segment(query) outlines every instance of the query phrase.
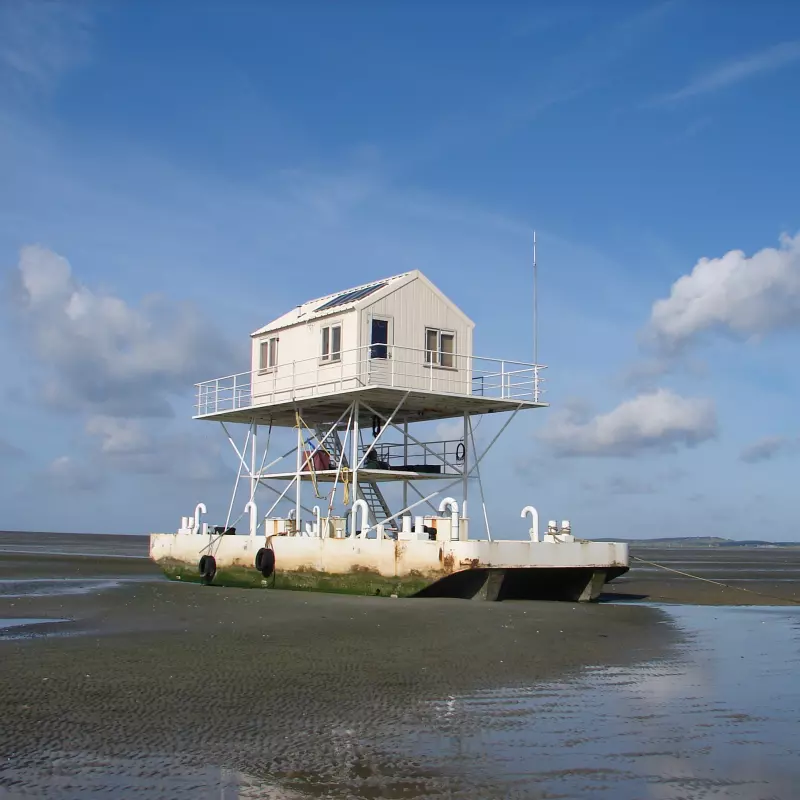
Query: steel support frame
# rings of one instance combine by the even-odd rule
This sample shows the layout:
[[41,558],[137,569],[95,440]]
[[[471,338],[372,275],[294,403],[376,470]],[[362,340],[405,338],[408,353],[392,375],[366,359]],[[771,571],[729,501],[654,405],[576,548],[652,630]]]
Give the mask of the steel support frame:
[[[384,524],[399,517],[424,502],[428,502],[434,497],[440,494],[461,482],[467,480],[472,474],[478,470],[480,463],[485,457],[522,407],[521,403],[511,414],[511,415],[504,423],[481,454],[475,458],[472,468],[466,471],[464,476],[460,475],[444,486],[426,496],[421,496],[421,499],[412,504],[408,505],[400,511],[374,525],[369,526],[366,530],[361,532],[362,539],[369,530],[376,528],[378,524]],[[369,407],[364,404],[370,411]]]
[[[468,500],[468,481],[474,475],[478,478],[487,537],[492,540],[479,465],[523,406],[519,404],[482,452],[478,455],[470,413],[464,412],[464,463],[461,469],[437,454],[409,433],[407,420],[401,427],[393,421],[407,398],[407,392],[390,416],[386,418],[381,430],[370,446],[366,448],[363,457],[359,457],[360,432],[359,413],[363,408],[379,419],[385,419],[366,403],[358,399],[353,401],[326,433],[306,458],[311,459],[331,433],[336,430],[345,416],[349,414],[333,489],[330,496],[324,529],[327,530],[344,461],[350,436],[352,475],[352,496],[350,512],[350,531],[356,536],[359,469],[385,430],[391,427],[403,435],[404,454],[407,454],[408,443],[413,442],[455,471],[454,479],[435,491],[425,495],[409,480],[403,480],[403,509],[382,520],[377,520],[358,533],[360,538],[364,538],[368,532],[407,513],[423,503],[427,503],[435,513],[439,512],[429,500],[460,483],[463,491],[463,502]],[[295,475],[281,493],[266,482],[270,475],[263,473],[269,445],[269,437],[260,468],[256,470],[258,426],[254,420],[248,427],[242,451],[238,448],[224,423],[220,422],[239,461],[236,479],[226,520],[226,529],[229,527],[239,483],[242,477],[250,478],[250,502],[254,502],[257,488],[261,483],[278,496],[264,517],[267,518],[295,484],[294,510],[298,536],[302,533],[301,512],[312,513],[303,503],[301,488],[304,463],[304,447],[316,437],[305,437],[302,422],[297,424],[297,442],[294,448],[271,462],[267,469],[292,453],[296,454]],[[256,535],[258,521],[252,515],[250,527],[251,535]],[[408,502],[409,487],[417,494],[419,499],[413,503]],[[250,458],[247,464],[248,447]]]
[[[396,430],[404,434],[404,441],[409,440],[421,447],[434,458],[441,461],[446,466],[451,468],[455,474],[461,474],[462,470],[457,465],[450,462],[443,457],[436,453],[424,443],[420,441],[396,424],[387,422],[386,426],[390,426]],[[383,417],[366,403],[362,401],[362,405],[372,414],[383,421]]]

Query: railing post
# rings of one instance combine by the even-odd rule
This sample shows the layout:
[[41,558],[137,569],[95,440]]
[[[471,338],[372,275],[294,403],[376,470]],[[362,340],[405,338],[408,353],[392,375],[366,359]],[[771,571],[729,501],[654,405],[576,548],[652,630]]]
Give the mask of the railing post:
[[233,397],[232,402],[233,410],[236,410],[238,408],[237,395],[237,377],[235,374],[233,377]]
[[219,409],[219,379],[215,379],[215,414]]
[[501,398],[505,398],[506,394],[505,393],[505,362],[501,360]]

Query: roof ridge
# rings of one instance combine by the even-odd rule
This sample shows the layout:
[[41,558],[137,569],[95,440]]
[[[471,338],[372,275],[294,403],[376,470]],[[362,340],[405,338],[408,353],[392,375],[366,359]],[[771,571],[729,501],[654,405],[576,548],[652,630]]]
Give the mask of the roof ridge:
[[322,302],[352,292],[374,286],[378,284],[385,283],[404,277],[410,273],[410,271],[374,280],[352,287],[334,292],[324,296],[310,300],[305,301],[298,306],[312,305],[318,302]]
[[[288,311],[251,334],[253,336],[267,332],[278,327],[287,327],[305,318],[307,320],[314,317],[320,312],[332,313],[339,306],[346,306],[356,303],[360,300],[400,279],[411,275],[415,270],[408,271],[391,276],[374,280],[351,288],[342,290],[295,305]],[[292,323],[288,319],[293,313],[298,314]]]

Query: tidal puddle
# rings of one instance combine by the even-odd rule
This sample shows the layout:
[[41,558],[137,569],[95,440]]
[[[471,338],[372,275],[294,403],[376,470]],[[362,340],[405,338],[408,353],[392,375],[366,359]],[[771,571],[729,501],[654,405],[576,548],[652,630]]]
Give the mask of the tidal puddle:
[[6,630],[29,627],[46,624],[52,624],[70,621],[65,619],[41,618],[0,618],[0,635]]
[[[165,800],[265,800],[299,800],[303,796],[279,788],[257,778],[210,764],[187,764],[172,756],[143,755],[126,758],[97,757],[87,754],[66,751],[46,754],[39,758],[28,760],[17,759],[15,763],[0,764],[0,798],[48,798],[52,800],[79,800],[86,797],[125,798],[138,797]],[[4,790],[15,793],[6,795]]]
[[452,769],[529,796],[675,800],[794,798],[800,779],[800,683],[797,679],[800,655],[800,608],[667,606],[663,608],[688,635],[677,659],[617,669],[587,669],[580,679],[539,685],[528,689],[489,691],[436,703],[432,729],[415,731],[417,755],[449,764]]
[[125,583],[161,580],[157,578],[46,578],[0,579],[0,598],[42,597],[91,594],[117,588]]

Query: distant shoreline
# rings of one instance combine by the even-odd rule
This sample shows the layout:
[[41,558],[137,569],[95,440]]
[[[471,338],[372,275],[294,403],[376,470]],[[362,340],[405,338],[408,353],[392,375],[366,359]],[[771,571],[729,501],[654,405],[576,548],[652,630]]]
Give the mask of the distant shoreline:
[[[648,538],[601,537],[591,539],[598,542],[620,542],[643,547],[651,546],[660,547],[800,547],[800,540],[795,541],[741,540],[729,539],[722,537],[666,537]],[[67,532],[0,530],[0,548],[4,537],[34,536],[51,537],[91,537],[94,541],[104,537],[110,541],[148,539],[150,534],[131,533]]]

